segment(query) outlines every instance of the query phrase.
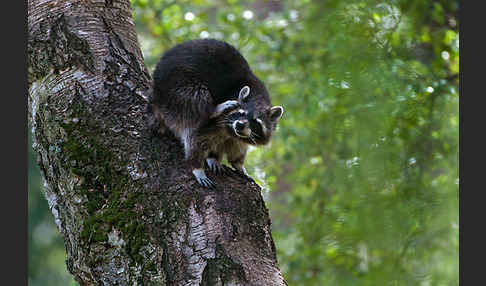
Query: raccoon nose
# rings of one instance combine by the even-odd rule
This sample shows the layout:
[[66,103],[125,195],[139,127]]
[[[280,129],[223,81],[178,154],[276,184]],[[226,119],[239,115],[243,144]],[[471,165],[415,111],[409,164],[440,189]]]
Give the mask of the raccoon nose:
[[245,124],[241,121],[237,121],[235,125],[235,128],[240,131],[244,129],[245,128]]

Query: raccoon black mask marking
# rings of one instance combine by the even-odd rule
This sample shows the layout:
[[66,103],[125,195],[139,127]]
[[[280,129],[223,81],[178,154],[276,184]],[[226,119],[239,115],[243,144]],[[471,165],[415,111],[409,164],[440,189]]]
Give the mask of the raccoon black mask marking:
[[268,108],[268,106],[261,106],[264,108],[255,108],[254,103],[248,99],[250,88],[246,86],[241,89],[238,101],[240,104],[240,108],[229,113],[226,118],[228,123],[227,128],[228,133],[242,141],[252,145],[263,145],[268,143],[275,130],[277,123],[283,112],[283,108],[279,106]]
[[164,54],[157,65],[154,74],[152,109],[159,123],[161,134],[169,130],[184,144],[185,155],[199,184],[208,187],[214,187],[214,183],[206,176],[203,167],[205,161],[211,171],[218,173],[223,171],[220,161],[225,154],[233,167],[247,175],[243,165],[248,145],[264,145],[270,141],[283,110],[282,106],[272,106],[268,92],[263,83],[254,75],[245,59],[234,47],[224,42],[211,39],[189,41],[175,46]]

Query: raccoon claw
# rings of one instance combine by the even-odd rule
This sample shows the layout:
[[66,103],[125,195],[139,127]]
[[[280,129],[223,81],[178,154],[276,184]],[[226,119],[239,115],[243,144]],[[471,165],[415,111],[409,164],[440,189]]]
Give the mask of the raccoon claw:
[[208,188],[213,189],[217,186],[208,178],[197,178],[198,183],[202,186]]
[[217,186],[205,175],[204,170],[200,169],[195,169],[192,171],[197,181],[201,186],[208,188],[214,189]]
[[223,167],[216,159],[212,158],[208,158],[206,161],[208,166],[211,171],[212,172],[216,174],[224,174],[225,172]]

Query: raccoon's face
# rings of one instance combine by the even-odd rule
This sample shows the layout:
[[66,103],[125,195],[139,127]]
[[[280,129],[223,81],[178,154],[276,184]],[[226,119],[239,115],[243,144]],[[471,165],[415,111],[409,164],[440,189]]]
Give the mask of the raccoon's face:
[[263,145],[268,143],[274,132],[278,121],[283,113],[283,108],[280,106],[274,106],[272,107],[266,104],[257,102],[252,102],[252,104],[244,104],[248,101],[247,97],[249,94],[249,87],[245,86],[240,92],[239,101],[241,105],[241,108],[235,110],[229,114],[226,119],[228,132],[234,137],[249,144],[256,145]]

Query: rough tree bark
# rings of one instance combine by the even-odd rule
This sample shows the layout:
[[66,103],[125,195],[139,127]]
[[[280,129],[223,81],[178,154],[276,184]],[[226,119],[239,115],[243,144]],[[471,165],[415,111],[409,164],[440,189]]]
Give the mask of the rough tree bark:
[[218,185],[217,190],[204,189],[197,184],[183,160],[183,147],[172,137],[159,138],[152,132],[153,116],[146,112],[151,79],[143,62],[132,20],[129,0],[28,0],[28,54],[29,116],[32,128],[34,145],[45,181],[45,194],[59,230],[64,238],[67,255],[67,267],[81,285],[286,285],[279,270],[270,229],[270,220],[258,185],[235,173],[223,176],[211,176]]

